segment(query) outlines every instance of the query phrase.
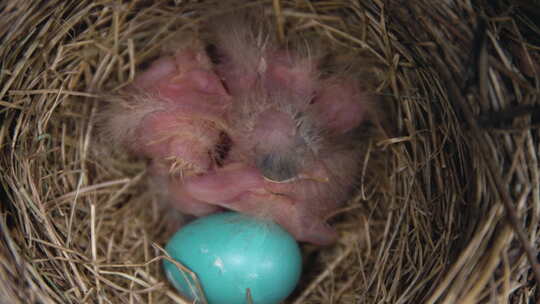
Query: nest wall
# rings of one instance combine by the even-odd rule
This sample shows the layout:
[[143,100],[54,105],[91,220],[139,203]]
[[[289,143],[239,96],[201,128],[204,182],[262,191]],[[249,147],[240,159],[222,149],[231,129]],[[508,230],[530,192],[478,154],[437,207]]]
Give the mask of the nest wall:
[[[334,224],[342,235],[337,245],[327,249],[303,246],[306,272],[290,303],[530,303],[540,299],[537,282],[540,275],[538,261],[540,206],[539,142],[540,100],[538,3],[534,1],[365,1],[269,1],[291,30],[307,29],[332,43],[371,57],[383,131],[367,140],[358,195],[341,210]],[[0,178],[4,190],[0,211],[0,303],[184,303],[161,274],[162,247],[170,235],[162,218],[164,211],[159,208],[145,183],[145,163],[102,146],[96,134],[96,112],[104,101],[103,94],[117,92],[131,82],[138,70],[158,55],[162,44],[183,29],[196,25],[215,2],[209,1],[5,1],[0,4]]]

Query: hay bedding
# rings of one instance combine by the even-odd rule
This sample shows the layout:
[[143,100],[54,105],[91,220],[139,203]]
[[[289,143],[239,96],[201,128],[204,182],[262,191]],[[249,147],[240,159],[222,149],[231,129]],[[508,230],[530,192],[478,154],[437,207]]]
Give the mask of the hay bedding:
[[[284,1],[276,7],[291,27],[309,29],[336,43],[367,52],[375,59],[377,89],[386,121],[384,134],[366,141],[365,169],[358,196],[340,214],[335,222],[342,235],[338,245],[321,250],[305,246],[306,268],[304,279],[290,303],[531,303],[539,300],[537,261],[540,208],[539,141],[539,51],[538,3],[534,1],[495,1],[490,5],[457,0],[450,6],[438,1]],[[199,17],[197,13],[213,5],[210,1],[5,1],[0,4],[0,113],[1,179],[6,194],[1,203],[0,282],[0,303],[155,303],[182,302],[169,287],[160,272],[161,246],[169,236],[162,219],[163,214],[146,190],[143,164],[99,145],[95,130],[96,108],[104,101],[99,92],[115,92],[132,80],[137,69],[157,55],[162,41]]]

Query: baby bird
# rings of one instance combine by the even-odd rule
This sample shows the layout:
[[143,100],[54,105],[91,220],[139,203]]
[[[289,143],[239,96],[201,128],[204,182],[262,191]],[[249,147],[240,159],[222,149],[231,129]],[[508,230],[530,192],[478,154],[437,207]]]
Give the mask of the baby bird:
[[197,33],[185,33],[166,54],[151,64],[119,98],[115,99],[104,113],[104,129],[112,141],[119,142],[136,155],[148,158],[153,183],[163,185],[167,202],[182,213],[201,216],[227,209],[275,220],[298,240],[326,246],[336,240],[337,234],[325,221],[325,217],[344,203],[353,193],[359,168],[361,135],[357,130],[368,118],[373,98],[367,91],[362,72],[361,60],[353,56],[341,60],[319,40],[310,40],[304,37],[292,37],[283,43],[275,39],[273,17],[264,15],[264,10],[246,10],[205,22]]

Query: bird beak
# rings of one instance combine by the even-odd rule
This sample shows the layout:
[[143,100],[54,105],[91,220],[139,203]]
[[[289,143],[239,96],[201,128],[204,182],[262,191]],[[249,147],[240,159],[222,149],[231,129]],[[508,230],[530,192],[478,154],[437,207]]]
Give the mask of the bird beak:
[[311,180],[316,182],[327,183],[329,182],[329,180],[328,176],[324,175],[314,174],[300,174],[299,179],[304,179]]

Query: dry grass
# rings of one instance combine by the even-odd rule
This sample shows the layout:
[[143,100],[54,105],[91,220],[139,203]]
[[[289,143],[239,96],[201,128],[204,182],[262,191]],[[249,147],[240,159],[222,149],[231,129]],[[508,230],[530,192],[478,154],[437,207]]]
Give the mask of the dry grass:
[[[540,207],[539,125],[540,121],[540,39],[538,3],[531,1],[492,1],[492,5],[455,0],[450,7],[439,1],[353,1],[337,0],[274,2],[272,6],[283,22],[276,32],[285,36],[287,27],[311,29],[334,43],[368,53],[378,60],[376,76],[383,112],[387,113],[387,135],[369,141],[365,175],[358,196],[341,213],[337,225],[343,235],[337,246],[321,250],[305,247],[306,271],[302,284],[290,303],[530,303],[538,299],[538,262]],[[174,31],[193,25],[212,1],[18,1],[0,2],[0,150],[0,179],[7,194],[0,207],[0,302],[13,303],[182,303],[160,273],[161,247],[167,238],[160,211],[145,190],[144,165],[121,155],[109,155],[96,143],[94,119],[97,107],[102,103],[99,92],[115,92],[132,80],[138,67],[158,54],[161,43],[174,35]]]

